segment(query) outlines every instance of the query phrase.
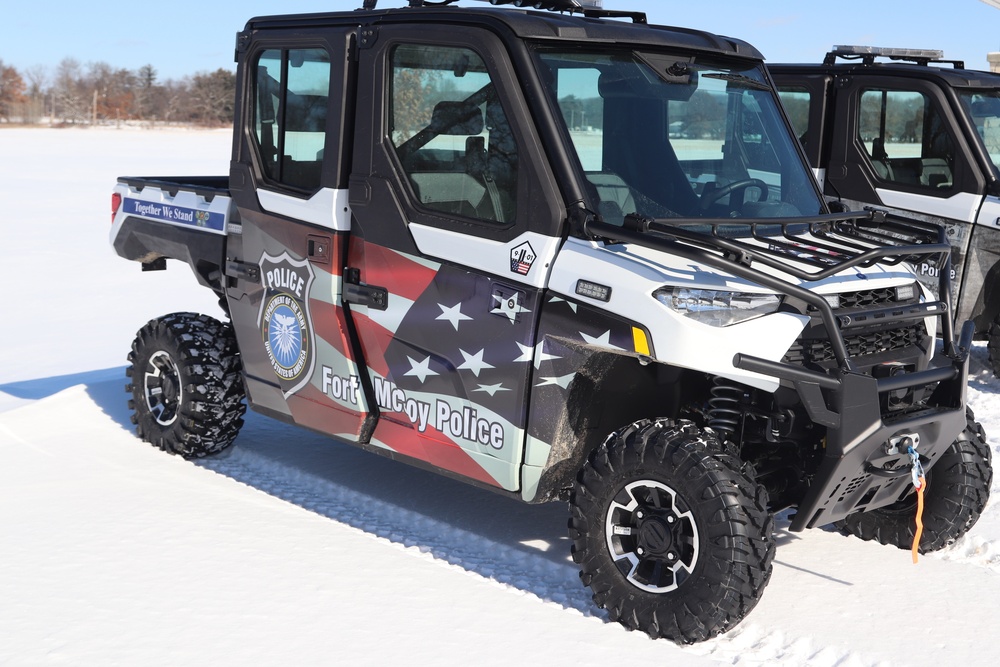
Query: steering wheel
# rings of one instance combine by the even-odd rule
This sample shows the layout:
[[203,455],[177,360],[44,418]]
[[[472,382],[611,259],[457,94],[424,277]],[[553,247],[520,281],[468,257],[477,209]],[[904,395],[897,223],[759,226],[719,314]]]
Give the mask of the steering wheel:
[[713,189],[707,192],[702,194],[699,206],[702,211],[707,211],[712,204],[737,190],[744,190],[750,187],[755,187],[759,189],[761,193],[758,201],[763,201],[767,199],[768,193],[768,185],[763,181],[756,178],[748,178],[729,183],[717,189]]

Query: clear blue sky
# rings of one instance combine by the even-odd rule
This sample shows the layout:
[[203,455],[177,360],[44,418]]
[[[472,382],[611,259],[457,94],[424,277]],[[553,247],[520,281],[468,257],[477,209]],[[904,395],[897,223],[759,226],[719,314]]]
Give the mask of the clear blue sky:
[[[362,5],[362,0],[242,0],[238,2],[216,2],[212,0],[176,0],[154,3],[54,1],[34,3],[6,1],[0,21],[0,61],[20,69],[42,64],[51,72],[63,57],[74,57],[83,64],[102,60],[116,67],[135,69],[147,63],[157,68],[160,79],[177,78],[222,67],[233,69],[234,34],[253,16],[286,13],[352,10]],[[979,0],[941,0],[935,3],[906,0],[840,0],[834,3],[805,0],[604,0],[605,8],[647,11],[650,22],[702,29],[744,39],[762,51],[769,62],[818,61],[834,43],[944,49],[947,58],[964,59],[969,68],[987,69],[986,52],[1000,51],[1000,10]],[[406,0],[381,0],[382,7],[400,7]]]

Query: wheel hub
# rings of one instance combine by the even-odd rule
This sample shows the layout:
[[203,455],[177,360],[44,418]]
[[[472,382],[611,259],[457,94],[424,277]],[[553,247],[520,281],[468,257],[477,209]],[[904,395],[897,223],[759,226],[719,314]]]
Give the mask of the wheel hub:
[[178,368],[170,354],[161,350],[150,356],[144,376],[144,396],[150,412],[158,424],[162,426],[168,426],[176,420],[182,399],[182,391]]
[[646,553],[655,556],[666,555],[674,544],[674,536],[670,526],[664,517],[651,517],[639,522],[638,531],[638,546],[643,548]]
[[170,402],[176,402],[178,397],[179,390],[178,389],[176,378],[169,375],[162,378],[162,394],[165,401]]
[[628,484],[609,504],[606,523],[606,539],[609,552],[616,566],[630,583],[643,590],[655,593],[664,593],[676,590],[693,571],[699,557],[699,538],[694,516],[684,501],[668,485],[652,480],[642,480]]

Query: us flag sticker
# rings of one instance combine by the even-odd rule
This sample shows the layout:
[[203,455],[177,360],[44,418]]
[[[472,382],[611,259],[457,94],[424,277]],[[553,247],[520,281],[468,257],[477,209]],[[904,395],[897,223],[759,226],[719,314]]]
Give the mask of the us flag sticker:
[[511,263],[510,268],[511,272],[521,275],[527,275],[536,257],[535,253],[529,242],[526,241],[512,249],[510,256]]

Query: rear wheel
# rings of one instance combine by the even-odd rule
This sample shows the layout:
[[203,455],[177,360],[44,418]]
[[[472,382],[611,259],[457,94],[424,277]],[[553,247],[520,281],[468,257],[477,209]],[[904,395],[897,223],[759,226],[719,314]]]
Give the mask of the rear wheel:
[[125,388],[132,396],[129,405],[137,433],[141,438],[163,450],[189,458],[197,458],[220,452],[232,443],[242,426],[245,409],[240,360],[231,327],[207,316],[191,313],[176,313],[152,320],[139,330],[133,343],[126,375],[132,380]]
[[[967,428],[927,473],[927,487],[924,493],[923,531],[919,546],[919,553],[936,551],[954,542],[968,532],[977,521],[989,497],[992,480],[991,452],[982,427],[975,419],[972,410],[967,410]],[[905,549],[911,549],[916,529],[915,521],[917,506],[916,493],[912,490],[907,496],[895,503],[886,507],[850,515],[835,524],[842,533]]]
[[767,509],[767,492],[753,480],[749,467],[725,452],[715,436],[688,423],[643,420],[611,435],[592,455],[580,473],[571,497],[570,537],[573,541],[573,559],[580,565],[582,581],[592,589],[595,604],[608,610],[610,618],[632,629],[680,643],[692,643],[710,638],[734,626],[756,605],[770,577],[775,546],[772,535],[773,520]]

